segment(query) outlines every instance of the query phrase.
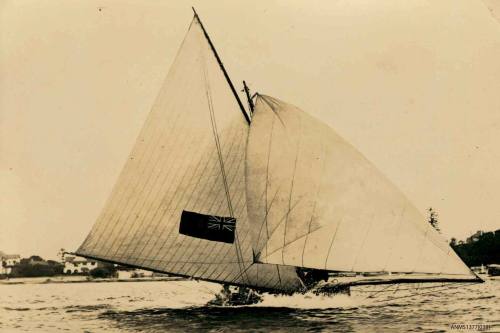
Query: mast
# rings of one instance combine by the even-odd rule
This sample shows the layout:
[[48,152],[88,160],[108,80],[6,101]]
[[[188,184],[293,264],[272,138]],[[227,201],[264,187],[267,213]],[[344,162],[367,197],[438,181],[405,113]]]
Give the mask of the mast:
[[245,81],[243,80],[244,91],[246,94],[249,106],[250,112],[250,114],[253,114],[254,109],[254,105],[252,100],[248,86],[247,86]]
[[228,83],[233,94],[236,99],[241,111],[243,114],[248,124],[250,124],[250,118],[245,109],[241,101],[225,68],[214,46],[197,13],[193,6],[192,9],[194,13],[194,16],[198,21],[207,40],[222,71]]

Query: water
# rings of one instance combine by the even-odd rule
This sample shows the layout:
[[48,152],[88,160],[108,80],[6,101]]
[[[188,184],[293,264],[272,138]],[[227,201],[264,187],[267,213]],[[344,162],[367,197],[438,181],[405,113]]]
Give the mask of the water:
[[[491,325],[484,328],[491,332],[500,332],[500,280],[490,280],[483,284],[461,286],[453,289],[443,288],[430,289],[428,285],[422,285],[418,291],[408,285],[401,285],[397,291],[386,286],[366,287],[354,290],[352,296],[340,295],[333,297],[323,297],[312,295],[274,296],[266,295],[263,302],[254,306],[232,307],[209,307],[205,305],[221,287],[215,284],[189,281],[120,282],[97,283],[0,284],[0,332],[173,332],[207,331],[212,332],[337,332],[401,332],[478,331],[477,328],[466,330],[452,329],[451,324],[468,324]],[[411,297],[406,296],[417,293]]]

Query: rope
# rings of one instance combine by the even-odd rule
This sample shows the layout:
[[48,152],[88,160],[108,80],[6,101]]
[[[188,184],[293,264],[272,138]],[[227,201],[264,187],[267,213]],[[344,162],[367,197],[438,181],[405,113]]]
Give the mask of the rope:
[[[230,193],[226,175],[220,142],[219,136],[217,128],[214,110],[211,93],[210,86],[207,77],[206,68],[204,67],[203,73],[206,90],[207,100],[209,108],[213,134],[217,149],[222,178],[226,196],[230,216],[234,218],[234,213],[231,201]],[[235,229],[235,245],[237,258],[238,262],[238,266],[241,272],[245,272],[246,278],[249,283],[249,279],[244,266],[242,268],[241,263],[243,260],[243,254],[239,245],[239,240],[237,231]]]

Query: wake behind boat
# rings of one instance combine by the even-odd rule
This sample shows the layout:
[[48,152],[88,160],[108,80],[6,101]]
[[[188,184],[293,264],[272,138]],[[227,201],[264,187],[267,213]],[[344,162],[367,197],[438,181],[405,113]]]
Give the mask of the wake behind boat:
[[324,123],[292,105],[273,97],[261,94],[251,96],[246,86],[249,110],[245,109],[196,11],[174,62],[115,186],[100,216],[76,254],[85,257],[153,271],[219,283],[225,286],[221,297],[232,302],[257,302],[261,292],[292,294],[310,291],[321,293],[348,293],[349,287],[359,285],[428,282],[477,282],[481,281],[462,261],[404,195],[359,152]]

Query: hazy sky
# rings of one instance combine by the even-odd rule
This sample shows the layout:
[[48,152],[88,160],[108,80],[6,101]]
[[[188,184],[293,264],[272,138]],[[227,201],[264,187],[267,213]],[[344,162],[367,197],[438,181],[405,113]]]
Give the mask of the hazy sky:
[[24,255],[39,254],[45,257],[55,257],[59,248],[75,250],[89,231],[105,201],[143,123],[192,18],[191,4],[196,6],[235,84],[239,86],[242,79],[250,83],[251,88],[294,104],[324,120],[368,157],[423,211],[430,206],[437,208],[444,236],[463,238],[477,229],[491,230],[500,228],[500,24],[495,18],[498,1],[451,0],[405,1],[394,0],[304,1],[178,1],[0,1],[0,251]]

